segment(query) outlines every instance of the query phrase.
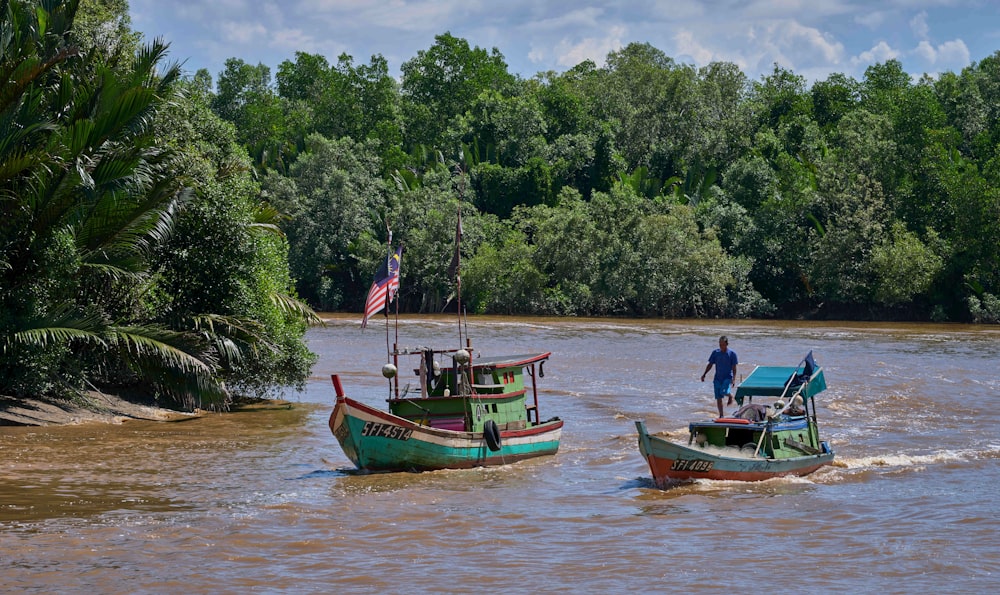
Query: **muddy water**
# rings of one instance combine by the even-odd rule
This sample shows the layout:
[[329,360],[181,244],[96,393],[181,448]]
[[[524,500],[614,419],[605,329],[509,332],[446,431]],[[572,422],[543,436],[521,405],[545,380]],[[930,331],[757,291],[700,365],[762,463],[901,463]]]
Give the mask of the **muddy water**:
[[[361,335],[355,318],[338,318],[308,336],[321,361],[305,393],[289,395],[294,406],[165,423],[138,422],[53,428],[0,428],[0,591],[15,593],[382,593],[553,592],[602,593],[638,589],[658,592],[723,593],[774,590],[785,592],[980,593],[1000,590],[1000,411],[998,407],[1000,330],[994,327],[510,319],[474,320],[467,326],[475,345],[488,354],[553,351],[541,383],[541,417],[560,416],[566,421],[560,454],[500,468],[414,474],[354,475],[325,423],[334,398],[327,374],[340,373],[346,392],[371,404],[385,403],[385,336],[380,326]],[[636,447],[633,420],[642,418],[650,429],[683,435],[688,421],[713,415],[711,385],[697,381],[709,352],[723,332],[739,355],[744,376],[756,364],[795,365],[810,348],[826,371],[829,389],[819,397],[821,431],[837,452],[837,463],[808,477],[755,483],[706,482],[655,490]],[[398,329],[401,345],[458,343],[458,327],[447,318],[406,319]]]

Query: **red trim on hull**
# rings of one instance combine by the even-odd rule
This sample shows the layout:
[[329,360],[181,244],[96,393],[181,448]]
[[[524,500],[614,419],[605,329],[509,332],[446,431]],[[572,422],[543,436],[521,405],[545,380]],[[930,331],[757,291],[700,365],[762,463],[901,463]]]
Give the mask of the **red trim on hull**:
[[539,433],[538,428],[544,425],[547,431],[557,428],[563,428],[563,420],[556,420],[554,423],[550,421],[542,422],[542,424],[521,430],[507,430],[501,431],[501,438],[508,438],[527,437]]
[[[671,481],[684,481],[696,479],[743,481],[762,481],[779,477],[794,476],[805,476],[815,471],[829,462],[824,462],[781,472],[771,472],[757,471],[751,472],[712,470],[707,472],[686,472],[669,470],[674,461],[651,458],[649,462],[654,481],[659,485]],[[666,467],[666,472],[661,467]]]

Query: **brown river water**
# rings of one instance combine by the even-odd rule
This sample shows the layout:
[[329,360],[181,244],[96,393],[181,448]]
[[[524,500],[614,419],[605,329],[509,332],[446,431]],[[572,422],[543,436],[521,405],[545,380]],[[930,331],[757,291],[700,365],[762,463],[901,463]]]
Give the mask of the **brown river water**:
[[[987,593],[1000,591],[1000,407],[1000,327],[722,321],[651,321],[503,318],[471,319],[467,331],[485,355],[552,351],[539,384],[541,417],[559,416],[566,422],[559,454],[503,467],[442,472],[356,475],[326,425],[335,398],[328,374],[339,373],[348,395],[382,406],[388,390],[379,368],[387,360],[383,318],[361,334],[358,317],[336,317],[307,335],[319,361],[305,393],[289,393],[290,407],[211,415],[177,423],[133,422],[44,428],[0,427],[0,593],[613,593],[628,590],[695,593],[770,592],[827,593]],[[710,382],[698,379],[719,334],[728,334],[745,377],[755,365],[795,365],[810,349],[824,368],[829,389],[818,397],[820,432],[837,453],[836,463],[807,477],[753,483],[703,482],[656,490],[638,450],[633,420],[645,419],[650,430],[686,435],[687,422],[715,416]],[[458,326],[451,318],[406,318],[399,324],[400,345],[458,346]]]

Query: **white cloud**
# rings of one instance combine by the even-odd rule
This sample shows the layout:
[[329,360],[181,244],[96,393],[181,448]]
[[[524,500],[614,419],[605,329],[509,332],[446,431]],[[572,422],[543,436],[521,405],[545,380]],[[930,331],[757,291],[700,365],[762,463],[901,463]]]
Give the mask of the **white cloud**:
[[703,66],[708,64],[713,61],[714,53],[702,45],[691,31],[683,30],[674,36],[675,45],[678,55],[686,55],[691,57],[697,66]]
[[390,36],[402,33],[435,35],[465,24],[471,24],[474,19],[484,21],[489,15],[483,11],[481,3],[473,1],[451,0],[394,0],[373,2],[369,0],[286,0],[278,5],[278,10],[287,15],[294,15],[298,21],[297,26],[319,33],[323,29],[331,31],[348,31],[353,35],[361,34],[386,39]]
[[853,21],[870,29],[875,30],[884,24],[887,18],[887,13],[880,11],[876,11],[869,13],[855,16]]
[[927,39],[929,31],[929,27],[927,23],[927,15],[926,11],[922,11],[913,17],[910,21],[910,27],[916,37],[920,39]]
[[843,44],[815,28],[803,26],[796,22],[789,24],[784,33],[784,38],[788,47],[795,50],[802,50],[809,54],[815,55],[816,60],[834,64],[839,62],[844,50]]
[[962,39],[951,40],[938,46],[938,58],[940,62],[947,64],[956,64],[965,67],[971,62],[971,53]]
[[656,20],[673,22],[684,21],[688,21],[705,17],[707,12],[706,8],[710,8],[710,4],[700,0],[672,0],[669,2],[656,2],[649,8],[649,12]]
[[284,8],[272,2],[267,2],[249,12],[261,15],[257,18],[261,18],[270,24],[272,27],[284,24],[287,8]]
[[538,63],[542,62],[546,60],[547,56],[546,52],[544,48],[539,48],[532,44],[530,50],[527,55],[528,59],[533,63]]
[[602,38],[586,38],[576,43],[563,39],[554,50],[557,57],[556,60],[558,65],[565,68],[571,68],[586,60],[591,60],[600,66],[604,64],[607,54],[623,47],[622,39],[626,34],[625,28],[621,26],[616,26],[611,28],[606,36]]
[[937,52],[931,44],[925,40],[919,43],[917,47],[912,51],[916,55],[928,64],[935,64]]
[[594,7],[572,10],[558,16],[533,20],[524,24],[523,29],[536,33],[543,33],[561,30],[596,29],[601,27],[604,14],[603,9]]
[[922,67],[937,71],[946,70],[960,70],[969,64],[971,60],[971,54],[965,43],[960,38],[940,44],[936,47],[925,41],[921,41],[911,53],[916,56],[923,62]]
[[320,47],[314,38],[300,29],[280,29],[271,33],[269,43],[270,47],[281,49],[291,55],[298,51],[310,53],[315,53]]
[[749,47],[756,49],[750,62],[755,65],[763,72],[768,71],[770,66],[775,63],[792,70],[821,67],[832,68],[841,63],[844,53],[843,43],[813,27],[805,26],[795,21],[786,21],[773,23],[762,29],[751,27],[748,34],[750,41]]
[[253,42],[258,38],[265,38],[267,34],[267,30],[261,23],[247,22],[238,22],[229,21],[221,23],[220,27],[223,39],[229,42],[240,44],[245,44]]
[[852,64],[858,66],[862,66],[884,62],[898,57],[900,52],[891,48],[885,41],[881,41],[870,49],[859,54],[851,59]]

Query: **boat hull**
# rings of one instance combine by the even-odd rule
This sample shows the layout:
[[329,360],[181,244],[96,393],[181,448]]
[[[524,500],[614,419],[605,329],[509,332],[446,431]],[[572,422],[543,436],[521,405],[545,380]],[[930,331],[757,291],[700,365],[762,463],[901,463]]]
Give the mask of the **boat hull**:
[[655,483],[660,487],[671,483],[699,479],[747,481],[758,481],[787,476],[804,476],[833,461],[835,455],[828,447],[818,454],[775,459],[756,457],[729,457],[682,445],[648,433],[643,422],[637,420],[636,425],[639,435],[639,450],[648,463]]
[[358,469],[364,471],[418,471],[467,468],[500,465],[536,457],[555,454],[558,450],[563,422],[557,418],[522,430],[500,431],[500,448],[495,451],[491,450],[482,432],[455,431],[421,425],[364,404],[344,396],[338,396],[336,405],[329,419],[329,426],[347,456]]

